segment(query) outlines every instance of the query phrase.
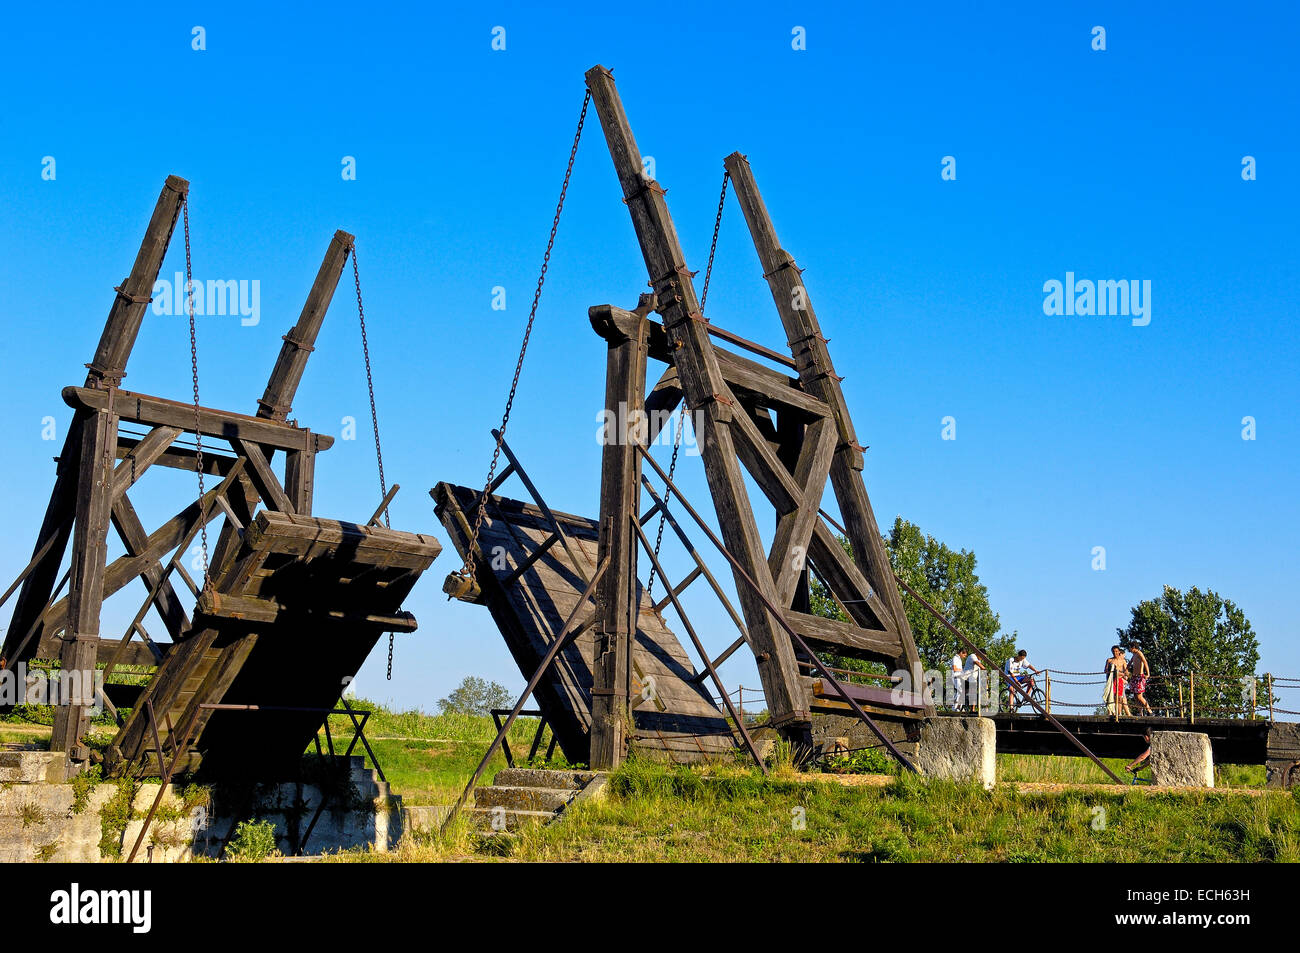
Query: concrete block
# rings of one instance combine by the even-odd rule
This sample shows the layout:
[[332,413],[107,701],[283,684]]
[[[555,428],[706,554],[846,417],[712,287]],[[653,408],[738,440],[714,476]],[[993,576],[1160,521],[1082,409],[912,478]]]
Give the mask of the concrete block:
[[992,719],[977,717],[936,717],[923,720],[915,760],[916,765],[925,777],[964,781],[978,781],[987,789],[992,788],[996,780],[996,728]]
[[23,751],[0,751],[0,783],[16,784],[61,783],[66,780],[67,768],[67,756],[61,752]]
[[1266,769],[1266,782],[1269,787],[1291,787],[1300,786],[1300,723],[1276,722],[1270,725],[1267,738]]
[[1203,787],[1211,789],[1214,785],[1214,766],[1211,743],[1208,735],[1197,732],[1167,731],[1152,732],[1150,764],[1154,784],[1164,786]]
[[474,795],[475,806],[483,808],[502,807],[512,810],[529,811],[558,811],[568,804],[576,792],[569,790],[528,787],[503,786],[495,785],[477,788]]

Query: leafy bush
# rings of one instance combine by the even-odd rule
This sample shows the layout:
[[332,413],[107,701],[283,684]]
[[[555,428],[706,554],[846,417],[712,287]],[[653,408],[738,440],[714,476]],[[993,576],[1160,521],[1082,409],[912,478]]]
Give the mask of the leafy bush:
[[245,820],[237,825],[233,836],[227,845],[226,854],[229,860],[239,862],[260,862],[278,853],[274,824],[268,820]]

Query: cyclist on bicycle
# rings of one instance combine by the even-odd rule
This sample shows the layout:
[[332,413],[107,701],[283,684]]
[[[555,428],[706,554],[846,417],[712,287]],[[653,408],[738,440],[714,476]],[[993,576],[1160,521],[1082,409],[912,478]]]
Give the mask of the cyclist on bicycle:
[[[1033,693],[1037,687],[1034,677],[1040,671],[1027,662],[1027,650],[1021,649],[1004,663],[1003,672],[1009,683],[1013,681],[1029,694]],[[1017,710],[1023,702],[1022,697],[1018,696],[1014,689],[1008,683],[1008,692],[1010,707],[1013,712]]]

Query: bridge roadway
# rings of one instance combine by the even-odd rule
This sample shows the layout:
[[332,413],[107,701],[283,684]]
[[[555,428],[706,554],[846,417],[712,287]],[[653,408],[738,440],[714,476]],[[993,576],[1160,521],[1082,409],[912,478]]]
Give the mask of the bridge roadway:
[[[1215,762],[1222,764],[1264,764],[1271,761],[1300,760],[1300,724],[1259,720],[1212,718],[1190,720],[1176,717],[1127,717],[1116,720],[1106,716],[1062,714],[1053,713],[1057,720],[1100,757],[1132,759],[1144,749],[1142,737],[1146,728],[1156,731],[1196,731],[1210,736]],[[1044,717],[1032,712],[1011,713],[1002,712],[991,716],[997,727],[997,750],[1001,753],[1078,756],[1078,749]],[[956,712],[939,712],[944,715],[960,715]]]

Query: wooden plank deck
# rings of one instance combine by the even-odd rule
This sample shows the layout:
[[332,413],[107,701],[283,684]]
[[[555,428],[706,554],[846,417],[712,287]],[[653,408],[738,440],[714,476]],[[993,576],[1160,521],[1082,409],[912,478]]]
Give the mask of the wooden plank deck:
[[[108,752],[109,772],[119,772],[135,761],[156,769],[152,735],[142,703],[152,699],[164,747],[168,744],[168,720],[178,736],[199,705],[216,703],[330,710],[385,631],[413,631],[416,621],[400,607],[416,582],[442,549],[434,537],[266,510],[259,513],[225,568],[214,572],[212,592],[203,593],[190,632],[169,650]],[[293,771],[324,720],[318,712],[200,712],[197,717],[191,763],[215,774],[276,778]]]
[[[576,604],[597,563],[598,527],[594,520],[557,512],[553,514],[566,535],[578,565],[560,544],[553,545],[512,584],[502,584],[554,535],[549,519],[537,506],[493,495],[489,500],[479,539],[479,550],[489,558],[477,566],[482,602],[489,609],[525,679],[532,676],[547,648]],[[736,744],[725,716],[714,704],[704,687],[691,683],[697,672],[684,649],[642,590],[633,652],[634,686],[653,684],[657,702],[634,697],[633,734],[637,748],[679,761],[697,760],[731,751]],[[552,726],[566,758],[577,764],[588,761],[595,636],[588,627],[560,654],[550,676],[539,685],[536,702]],[[441,482],[434,491],[438,515],[463,559],[478,491]]]

